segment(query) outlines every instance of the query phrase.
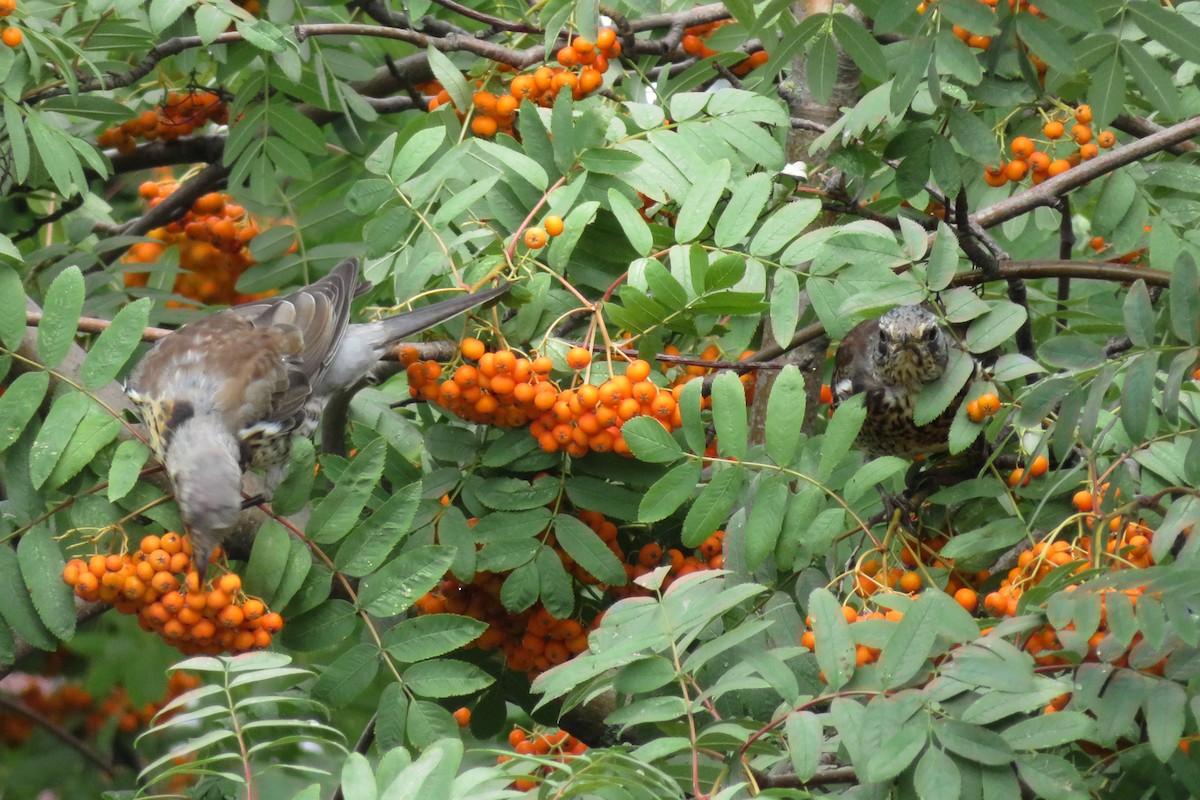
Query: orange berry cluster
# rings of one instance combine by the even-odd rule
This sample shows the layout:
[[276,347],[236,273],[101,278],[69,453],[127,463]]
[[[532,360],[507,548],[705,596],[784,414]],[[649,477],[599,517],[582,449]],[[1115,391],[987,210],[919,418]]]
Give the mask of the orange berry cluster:
[[135,614],[142,629],[157,633],[168,643],[188,655],[244,652],[269,646],[273,636],[283,628],[283,618],[277,613],[269,612],[262,600],[243,594],[240,575],[228,572],[203,587],[192,563],[192,546],[188,536],[169,531],[161,536],[147,534],[133,554],[96,554],[87,559],[71,559],[63,569],[63,580],[85,601],[111,603],[120,613]]
[[[654,593],[632,582],[637,578],[664,564],[671,568],[661,584],[660,590],[664,591],[675,581],[693,572],[711,569],[720,569],[724,566],[723,543],[725,530],[717,530],[697,547],[694,553],[687,555],[680,549],[674,548],[664,551],[662,545],[656,542],[648,542],[638,549],[636,563],[624,563],[628,582],[625,586],[611,587],[610,591],[617,597],[648,596]],[[618,546],[617,555],[625,562],[625,557]]]
[[[984,608],[997,616],[1015,616],[1019,599],[1025,591],[1037,585],[1056,568],[1069,564],[1080,563],[1074,574],[1082,572],[1089,568],[1093,538],[1089,535],[1082,535],[1073,540],[1042,541],[1020,554],[1016,566],[1011,569],[998,589],[988,594],[984,600]],[[1154,565],[1149,546],[1154,532],[1141,522],[1124,522],[1115,518],[1109,525],[1115,535],[1108,538],[1105,547],[1107,563],[1113,571],[1126,568],[1144,568]]]
[[[422,614],[445,613],[462,614],[488,623],[488,628],[469,646],[487,650],[502,650],[507,668],[527,673],[530,679],[544,671],[586,650],[588,630],[577,619],[555,619],[540,603],[522,613],[512,614],[503,607],[499,596],[504,577],[494,573],[481,572],[476,574],[470,583],[463,583],[448,574],[437,587],[417,600],[415,609]],[[590,627],[595,628],[599,621],[598,615]]]
[[560,235],[565,228],[563,218],[551,215],[546,217],[541,227],[530,227],[526,229],[523,239],[527,248],[535,250],[543,248],[548,243],[548,239]]
[[[230,195],[214,192],[199,197],[183,218],[148,233],[147,237],[156,241],[139,243],[132,246],[123,261],[130,264],[155,263],[168,246],[178,245],[182,270],[176,277],[173,292],[201,303],[237,304],[267,297],[274,293],[244,294],[237,291],[236,285],[241,275],[257,261],[249,253],[249,245],[259,233],[259,227],[242,206],[234,203]],[[145,181],[139,187],[139,194],[154,208],[179,187],[173,179],[158,181]],[[146,286],[149,276],[146,272],[126,271],[123,278],[127,287]],[[176,301],[168,301],[169,308],[187,305]]]
[[[201,682],[197,675],[181,671],[171,673],[165,698],[158,702],[147,703],[139,708],[132,705],[125,687],[113,687],[104,699],[98,703],[90,692],[73,683],[56,683],[43,678],[31,677],[27,685],[17,695],[23,705],[71,732],[81,732],[90,737],[96,736],[110,719],[116,718],[118,731],[131,733],[148,725],[151,719],[167,704],[180,695],[199,686]],[[11,748],[25,744],[36,726],[26,716],[18,713],[0,712],[0,741]]]
[[[535,756],[549,758],[565,763],[575,757],[587,752],[588,746],[564,730],[548,730],[540,732],[527,731],[517,725],[508,735],[508,741],[517,756]],[[515,779],[511,787],[519,791],[530,791],[536,789],[540,784],[539,776],[549,776],[554,770],[553,766],[535,767],[535,771],[532,777]],[[503,764],[514,761],[514,756],[503,754],[497,757],[497,764]]]
[[123,154],[132,153],[136,146],[136,139],[171,141],[190,134],[210,120],[220,124],[228,123],[228,107],[217,93],[201,90],[184,93],[170,92],[163,104],[117,126],[106,129],[98,137],[98,144],[103,147],[113,147]]
[[1030,485],[1032,479],[1045,475],[1049,468],[1049,462],[1045,455],[1038,455],[1031,461],[1027,467],[1016,467],[1008,475],[1006,480],[1008,487],[1026,486]]
[[968,402],[967,407],[968,418],[973,422],[977,423],[982,422],[985,418],[993,416],[1000,410],[1001,405],[999,397],[993,393],[985,393],[976,399]]
[[[23,34],[22,30],[12,23],[8,23],[0,34],[0,42],[10,48],[15,48],[19,46],[23,40]],[[0,0],[0,18],[6,18],[12,15],[16,10],[16,0]]]
[[[943,591],[950,595],[968,611],[975,612],[978,602],[977,595],[955,569],[954,560],[939,555],[947,540],[941,536],[922,541],[912,540],[907,542],[900,548],[899,559],[904,566],[893,566],[884,571],[884,565],[879,558],[864,558],[857,566],[854,573],[854,592],[865,599],[879,592],[898,591],[913,595],[928,587],[928,572],[922,568],[929,566],[947,570],[950,574]],[[972,576],[977,584],[988,576],[986,572]]]
[[[986,51],[990,47],[992,40],[991,36],[976,34],[958,25],[953,25],[952,30],[955,36],[971,47]],[[1008,0],[1009,7],[1013,14],[1030,13],[1040,18],[1045,18],[1044,14],[1034,5],[1025,0]],[[1047,70],[1047,65],[1031,52],[1027,51],[1028,57],[1037,70],[1040,76],[1045,74]],[[924,14],[932,9],[936,9],[936,0],[924,0],[917,5],[918,14]],[[999,0],[978,0],[978,2],[994,10]]]
[[[512,134],[519,106],[522,100],[527,99],[541,107],[550,107],[559,93],[565,89],[578,101],[599,90],[603,85],[603,75],[608,71],[610,59],[618,57],[622,51],[613,28],[601,28],[594,43],[582,36],[578,36],[568,45],[556,52],[558,67],[545,65],[532,72],[514,76],[508,86],[507,92],[494,93],[485,89],[482,82],[477,82],[477,90],[471,99],[475,113],[471,121],[471,131],[476,136],[489,138],[501,133]],[[444,89],[428,104],[431,111],[451,101]],[[578,72],[572,71],[572,67],[579,67]]]
[[[706,41],[716,29],[732,22],[732,20],[722,20],[687,28],[680,42],[680,47],[685,53],[702,59],[717,55],[720,52],[707,47]],[[731,67],[731,72],[742,78],[754,69],[763,65],[768,61],[768,55],[765,50],[757,50],[749,55],[744,59]]]
[[[861,614],[853,606],[843,605],[841,609],[844,618],[851,626],[852,637],[855,632],[853,627],[857,622],[884,619],[891,622],[899,622],[904,616],[899,610],[873,611]],[[860,667],[875,662],[879,657],[881,650],[858,642],[856,646],[856,665]],[[806,627],[801,636],[801,645],[815,652],[818,634],[813,625],[813,620],[811,616],[806,618]],[[822,681],[826,680],[823,671],[818,675]]]
[[[1018,136],[1012,139],[1009,146],[1014,158],[1010,162],[985,168],[985,180],[990,186],[999,187],[1010,181],[1016,183],[1029,177],[1034,185],[1063,173],[1085,161],[1097,157],[1101,148],[1112,148],[1116,142],[1115,134],[1107,129],[1096,134],[1091,127],[1092,113],[1089,105],[1081,105],[1059,118],[1049,118],[1042,127],[1045,149],[1038,149],[1039,142],[1025,136]],[[1067,124],[1073,121],[1068,133],[1073,150],[1059,157],[1058,146],[1068,134]]]

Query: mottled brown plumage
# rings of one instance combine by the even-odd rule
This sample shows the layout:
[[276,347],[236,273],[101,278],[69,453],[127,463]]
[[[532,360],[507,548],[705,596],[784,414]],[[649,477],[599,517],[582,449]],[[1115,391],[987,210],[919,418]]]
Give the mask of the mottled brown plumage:
[[241,508],[241,473],[251,467],[266,470],[265,493],[270,495],[284,476],[293,435],[310,435],[329,396],[360,381],[391,344],[504,294],[508,286],[453,298],[373,323],[349,324],[351,301],[371,287],[357,278],[357,260],[342,262],[330,275],[290,294],[231,308],[189,324],[159,341],[134,369],[125,388],[146,422],[151,446],[171,478],[182,515],[191,533],[196,567],[203,572],[210,552],[234,527]]
[[950,348],[958,346],[941,326],[934,315],[920,306],[908,305],[893,309],[878,319],[860,322],[843,338],[836,352],[833,385],[834,402],[839,403],[856,394],[865,393],[866,417],[857,439],[859,446],[873,455],[895,455],[908,458],[945,449],[958,401],[953,402],[942,414],[926,425],[916,426],[913,414],[917,398],[923,387],[941,377],[947,366]]

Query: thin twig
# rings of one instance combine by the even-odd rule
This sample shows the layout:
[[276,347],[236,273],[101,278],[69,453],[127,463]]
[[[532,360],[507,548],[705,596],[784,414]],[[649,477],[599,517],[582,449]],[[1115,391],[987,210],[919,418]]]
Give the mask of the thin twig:
[[108,776],[116,775],[117,767],[108,761],[94,748],[48,717],[5,693],[0,692],[0,707],[25,717],[78,752],[86,759],[91,762]]

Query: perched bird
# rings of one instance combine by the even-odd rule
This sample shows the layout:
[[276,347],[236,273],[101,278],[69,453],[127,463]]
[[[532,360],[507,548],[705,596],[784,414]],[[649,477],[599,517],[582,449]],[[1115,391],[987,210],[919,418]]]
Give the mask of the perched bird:
[[211,551],[233,530],[241,510],[242,473],[250,467],[266,471],[264,496],[269,497],[285,475],[293,436],[310,436],[329,397],[363,379],[392,344],[505,294],[507,285],[439,302],[381,320],[360,324],[349,323],[350,302],[372,286],[359,280],[357,259],[342,262],[329,275],[290,294],[230,308],[180,328],[157,342],[132,371],[125,388],[146,424],[152,448],[171,479],[181,514],[191,534],[194,565],[203,576]]
[[950,425],[958,404],[957,400],[931,423],[918,426],[914,420],[914,410],[918,396],[925,385],[939,379],[946,370],[951,349],[958,347],[931,312],[919,305],[905,305],[890,310],[878,319],[860,322],[843,338],[836,352],[832,386],[835,405],[858,393],[865,393],[866,417],[857,438],[858,445],[873,455],[894,455],[909,458],[947,448]]

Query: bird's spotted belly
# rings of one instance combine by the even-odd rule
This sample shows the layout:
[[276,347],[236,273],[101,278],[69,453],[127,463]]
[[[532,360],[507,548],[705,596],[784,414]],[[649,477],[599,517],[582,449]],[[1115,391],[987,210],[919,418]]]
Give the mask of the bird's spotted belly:
[[906,392],[871,391],[867,396],[867,414],[857,439],[858,445],[875,455],[894,455],[906,457],[941,450],[947,446],[949,427],[954,415],[953,407],[926,425],[917,426],[914,421],[915,394]]

